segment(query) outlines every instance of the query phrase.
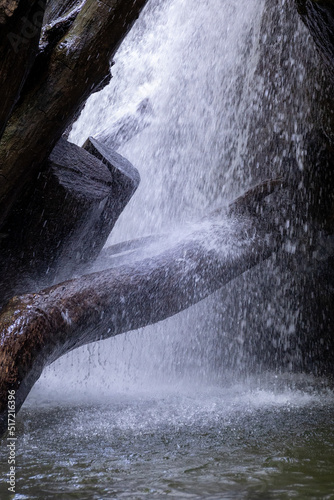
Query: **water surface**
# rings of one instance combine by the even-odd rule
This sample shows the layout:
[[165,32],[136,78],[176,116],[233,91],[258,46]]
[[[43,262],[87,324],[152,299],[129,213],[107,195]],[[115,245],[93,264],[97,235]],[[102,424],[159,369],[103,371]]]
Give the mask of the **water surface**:
[[[64,397],[61,402],[36,390],[22,411],[18,420],[17,493],[14,499],[97,499],[122,498],[141,499],[145,498],[234,499],[334,499],[334,432],[332,421],[334,406],[334,392],[323,387],[311,388],[314,383],[311,379],[302,379],[302,388],[296,388],[296,380],[271,377],[264,390],[258,387],[259,381],[254,380],[223,388],[185,385],[176,389],[165,387],[143,391],[129,389],[103,398],[80,395],[72,403]],[[8,468],[5,455],[1,462],[1,474],[3,478]],[[0,488],[1,498],[6,498],[4,483]]]

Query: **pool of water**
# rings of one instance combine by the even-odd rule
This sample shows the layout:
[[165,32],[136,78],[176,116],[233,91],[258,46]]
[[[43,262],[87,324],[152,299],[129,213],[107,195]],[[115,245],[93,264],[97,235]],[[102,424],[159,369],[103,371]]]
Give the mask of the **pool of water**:
[[6,476],[8,471],[5,437],[2,441],[0,498],[21,499],[101,499],[122,498],[141,499],[145,498],[226,499],[334,499],[334,430],[333,426],[334,394],[324,383],[307,378],[292,384],[273,376],[269,384],[255,381],[222,387],[194,386],[164,387],[143,391],[128,390],[101,398],[77,394],[76,399],[59,401],[36,389],[20,413],[17,424],[16,463],[16,496],[7,496]]

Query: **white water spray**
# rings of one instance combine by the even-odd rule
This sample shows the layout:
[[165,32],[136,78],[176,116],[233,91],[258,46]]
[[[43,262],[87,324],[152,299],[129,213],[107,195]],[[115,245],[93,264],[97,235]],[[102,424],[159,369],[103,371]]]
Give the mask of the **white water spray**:
[[122,147],[120,152],[140,170],[142,184],[119,224],[120,229],[113,234],[113,239],[123,239],[166,229],[169,224],[200,217],[215,203],[220,205],[233,195],[225,184],[237,155],[236,146],[240,131],[239,124],[249,103],[250,95],[249,80],[257,64],[260,22],[264,2],[252,0],[202,1],[194,8],[191,0],[174,0],[169,2],[151,1],[118,53],[112,71],[114,77],[107,88],[90,99],[70,136],[70,140],[81,145],[89,135],[106,138],[115,121],[135,109],[143,99],[149,99],[152,109],[151,125]]
[[[254,352],[255,363],[277,354],[277,366],[290,352],[298,317],[298,305],[285,264],[279,269],[273,257],[267,266],[249,271],[212,297],[174,317],[137,332],[131,332],[72,352],[49,368],[35,386],[22,412],[24,427],[17,450],[20,473],[20,498],[34,498],[70,495],[82,498],[213,498],[329,498],[333,490],[332,469],[334,439],[332,421],[334,394],[321,379],[299,375],[269,373],[221,384],[228,350],[237,352],[234,366],[243,365],[248,372]],[[150,101],[138,134],[122,146],[121,151],[141,172],[143,182],[111,235],[111,243],[157,231],[172,234],[188,220],[198,220],[210,209],[227,202],[249,186],[268,177],[292,171],[297,158],[297,172],[303,161],[303,135],[312,129],[309,92],[313,69],[305,32],[292,5],[285,0],[150,0],[145,11],[117,55],[112,84],[90,99],[70,138],[81,145],[89,134],[104,139],[115,133],[115,123],[129,114],[136,116],[139,103]],[[8,465],[5,459],[2,476],[7,479]],[[297,236],[291,223],[291,242]],[[261,344],[261,333],[268,342]]]
[[[173,0],[166,2],[151,0],[137,23],[119,50],[112,69],[113,79],[108,87],[90,98],[80,118],[73,128],[69,140],[81,145],[89,135],[105,140],[114,129],[114,124],[130,113],[136,115],[136,110],[143,100],[148,100],[150,107],[149,125],[122,146],[119,151],[139,169],[142,179],[140,187],[120,218],[108,242],[112,243],[152,233],[168,232],[185,221],[199,219],[210,210],[222,205],[248,187],[247,182],[236,181],[236,170],[247,139],[247,130],[240,129],[252,98],[252,77],[258,62],[259,35],[264,0],[206,0],[194,5],[191,0]],[[114,387],[142,383],[153,375],[164,382],[173,374],[201,372],[204,377],[210,370],[210,355],[215,351],[214,340],[217,331],[221,329],[221,311],[214,297],[160,324],[82,349],[59,361],[62,367],[72,364],[74,369],[67,370],[67,383],[71,385],[84,379],[88,384]],[[46,377],[48,382],[54,377],[59,380],[59,366],[48,370]]]

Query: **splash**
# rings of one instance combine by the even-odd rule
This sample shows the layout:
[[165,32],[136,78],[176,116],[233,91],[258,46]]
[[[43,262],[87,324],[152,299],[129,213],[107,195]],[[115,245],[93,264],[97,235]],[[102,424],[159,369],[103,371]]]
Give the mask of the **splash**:
[[[282,174],[288,153],[272,154],[272,130],[277,137],[284,121],[284,141],[291,139],[300,162],[301,138],[291,109],[293,103],[290,97],[287,105],[286,93],[293,84],[296,71],[292,63],[294,54],[289,52],[288,63],[280,69],[280,58],[289,44],[288,34],[293,32],[299,51],[305,32],[286,3],[278,0],[269,6],[264,0],[208,0],[200,2],[194,10],[191,0],[151,1],[119,50],[112,69],[113,77],[109,86],[90,98],[81,116],[73,128],[69,139],[81,146],[90,134],[114,146],[139,169],[142,183],[117,223],[109,240],[108,245],[151,234],[177,235],[188,221],[196,221],[212,210],[225,204],[257,181]],[[180,378],[221,381],[232,374],[224,375],[225,368],[238,373],[261,364],[259,357],[285,356],[289,349],[298,316],[298,305],[287,301],[285,295],[290,284],[274,260],[260,274],[255,270],[212,297],[182,313],[159,324],[75,352],[59,362],[69,367],[72,374],[70,384],[91,378],[95,384],[108,387],[149,384],[152,378],[173,383]],[[282,83],[274,95],[271,87],[277,79]],[[301,63],[297,70],[299,81],[305,77]],[[259,340],[249,346],[250,333]],[[275,61],[267,46],[277,52]],[[273,341],[267,334],[273,324]],[[124,134],[116,133],[123,123]],[[244,350],[248,355],[253,361],[245,361]],[[271,16],[274,8],[278,16]]]

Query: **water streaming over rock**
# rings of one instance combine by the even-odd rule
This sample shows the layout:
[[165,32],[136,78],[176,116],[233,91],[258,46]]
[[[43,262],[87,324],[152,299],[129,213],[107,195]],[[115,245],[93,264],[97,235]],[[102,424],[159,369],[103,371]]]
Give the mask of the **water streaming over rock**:
[[[281,366],[285,369],[303,366],[300,338],[305,344],[311,320],[304,314],[308,307],[303,304],[307,280],[294,256],[301,238],[303,242],[298,254],[306,258],[312,238],[307,222],[308,202],[305,184],[307,169],[305,137],[314,126],[317,114],[316,55],[305,28],[291,5],[284,0],[271,2],[250,0],[203,1],[194,9],[190,0],[151,1],[116,56],[111,85],[90,98],[81,116],[72,129],[69,139],[80,145],[91,135],[116,148],[138,168],[142,179],[140,187],[117,223],[108,244],[153,233],[178,231],[184,222],[197,220],[218,206],[222,206],[252,185],[265,179],[281,176],[292,179],[297,193],[289,208],[279,203],[285,217],[286,253],[278,258],[274,257],[259,269],[254,269],[202,303],[162,323],[72,353],[49,371],[47,377],[55,378],[63,386],[58,366],[74,366],[66,370],[69,387],[85,382],[102,388],[145,383],[153,378],[165,383],[173,378],[223,379],[226,369],[237,375],[264,368]],[[314,90],[311,96],[304,90],[310,85]],[[295,211],[302,198],[304,207]]]
[[[238,180],[235,175],[240,156],[246,144],[247,129],[242,130],[242,125],[254,92],[252,81],[259,57],[259,37],[264,1],[203,1],[194,10],[190,0],[176,0],[168,2],[150,1],[143,15],[119,51],[112,69],[113,78],[109,86],[89,100],[69,139],[81,145],[90,134],[110,144],[115,126],[133,115],[139,133],[119,147],[119,151],[139,169],[142,179],[140,187],[119,221],[110,239],[110,243],[153,233],[170,232],[186,221],[200,219],[210,210],[223,205],[249,185],[249,179]],[[98,377],[103,384],[106,374],[117,383],[125,376],[132,379],[159,373],[165,379],[175,372],[185,374],[194,370],[206,373],[219,361],[213,359],[217,334],[221,329],[221,308],[215,306],[221,297],[215,297],[165,322],[105,343],[101,347],[93,346],[69,356],[81,375],[94,372],[93,381]],[[140,111],[141,102],[145,103],[144,110]]]
[[[284,0],[200,0],[149,0],[147,8],[117,54],[110,86],[90,98],[69,139],[81,145],[90,134],[114,146],[140,170],[142,183],[117,224],[108,244],[152,233],[180,231],[183,223],[198,220],[210,210],[225,204],[252,185],[269,177],[287,176],[297,188],[290,209],[285,208],[287,242],[282,257],[274,256],[266,264],[249,272],[207,300],[159,324],[74,351],[50,367],[33,390],[22,412],[24,424],[18,458],[20,464],[22,498],[41,498],[35,478],[39,479],[45,499],[61,493],[64,498],[150,498],[164,496],[188,498],[280,498],[285,495],[304,499],[308,493],[320,499],[333,490],[331,475],[333,433],[331,422],[334,395],[311,377],[272,374],[240,381],[240,375],[281,366],[286,370],[301,365],[301,338],[306,344],[310,321],[303,301],[309,278],[299,267],[296,251],[306,257],[312,236],[305,220],[312,200],[307,199],[307,168],[312,159],[305,137],[323,120],[316,82],[316,54],[291,2]],[[293,211],[302,198],[304,210]]]

